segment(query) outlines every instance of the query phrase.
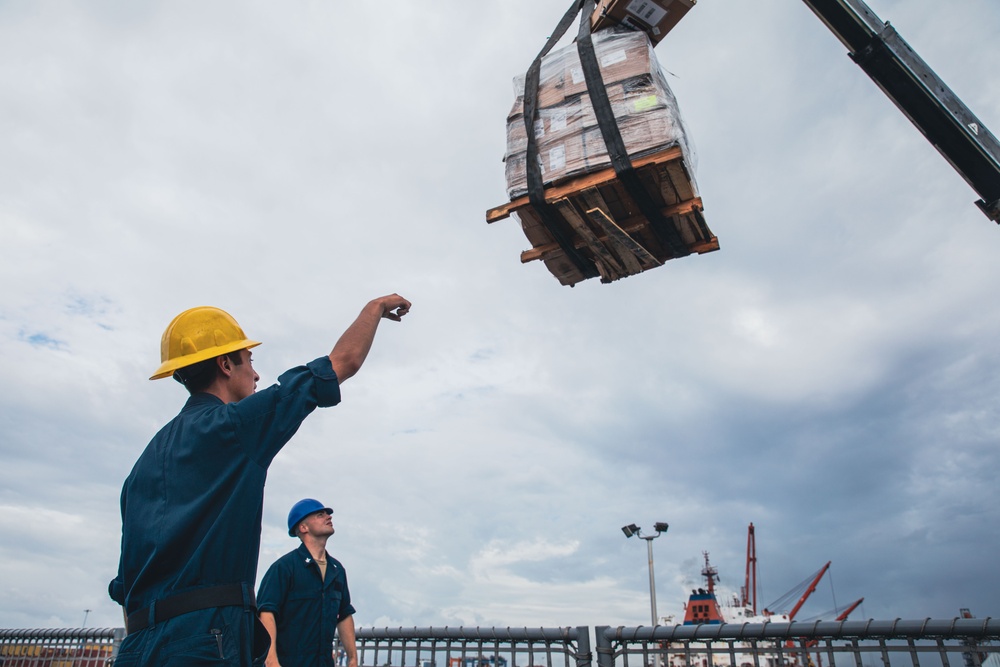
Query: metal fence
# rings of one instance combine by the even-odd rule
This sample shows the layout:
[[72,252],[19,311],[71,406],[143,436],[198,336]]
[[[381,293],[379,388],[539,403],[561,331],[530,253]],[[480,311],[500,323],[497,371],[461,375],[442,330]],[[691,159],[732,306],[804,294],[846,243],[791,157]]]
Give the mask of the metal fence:
[[1000,667],[1000,619],[971,619],[904,621],[873,621],[700,625],[645,627],[596,627],[596,645],[598,667],[983,667]]
[[438,628],[358,629],[356,633],[359,667],[590,667],[592,663],[590,644],[590,628],[450,628]]
[[38,629],[32,630],[0,629],[0,666],[5,667],[104,667],[115,654],[124,636],[124,630],[120,628],[108,629]]
[[[951,620],[865,621],[629,627],[598,626],[592,638],[590,627],[536,628],[360,628],[356,631],[360,667],[596,667],[619,667],[1000,667],[1000,619],[960,619]],[[125,632],[119,629],[0,630],[0,667],[103,667],[116,653]]]

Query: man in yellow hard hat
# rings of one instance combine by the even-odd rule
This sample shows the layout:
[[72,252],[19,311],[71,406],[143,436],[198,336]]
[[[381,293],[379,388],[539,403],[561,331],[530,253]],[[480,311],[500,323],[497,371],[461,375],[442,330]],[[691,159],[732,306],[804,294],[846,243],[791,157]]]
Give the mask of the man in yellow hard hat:
[[193,308],[177,316],[166,329],[161,342],[161,365],[150,379],[175,377],[191,394],[182,411],[153,437],[126,480],[121,494],[122,540],[118,575],[109,585],[110,596],[124,607],[128,634],[120,648],[115,666],[220,664],[244,667],[263,660],[270,640],[257,619],[253,589],[256,578],[265,478],[270,463],[314,408],[333,406],[340,402],[340,385],[359,371],[370,350],[378,325],[383,318],[399,321],[411,308],[407,300],[395,294],[370,301],[328,354],[282,374],[277,383],[257,393],[250,349],[261,343],[248,339],[236,321],[225,311],[209,307]]

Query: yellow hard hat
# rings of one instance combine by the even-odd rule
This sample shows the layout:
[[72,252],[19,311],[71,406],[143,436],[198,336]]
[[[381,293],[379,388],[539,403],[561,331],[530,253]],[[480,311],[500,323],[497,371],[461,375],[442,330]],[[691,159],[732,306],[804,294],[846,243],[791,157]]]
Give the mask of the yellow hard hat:
[[220,309],[206,306],[201,306],[184,311],[173,319],[166,329],[161,340],[161,365],[149,380],[154,380],[171,376],[177,370],[225,354],[254,347],[262,343],[247,339],[242,329],[232,316]]

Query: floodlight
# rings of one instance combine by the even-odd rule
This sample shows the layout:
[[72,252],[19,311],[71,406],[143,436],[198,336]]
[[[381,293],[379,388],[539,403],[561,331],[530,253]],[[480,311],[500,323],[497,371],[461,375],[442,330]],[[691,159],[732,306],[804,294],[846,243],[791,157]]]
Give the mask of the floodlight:
[[669,525],[664,522],[656,522],[654,525],[654,529],[659,533],[667,532]]
[[623,527],[622,526],[622,530],[626,537],[627,538],[631,538],[634,534],[638,534],[640,530],[635,524],[631,524]]

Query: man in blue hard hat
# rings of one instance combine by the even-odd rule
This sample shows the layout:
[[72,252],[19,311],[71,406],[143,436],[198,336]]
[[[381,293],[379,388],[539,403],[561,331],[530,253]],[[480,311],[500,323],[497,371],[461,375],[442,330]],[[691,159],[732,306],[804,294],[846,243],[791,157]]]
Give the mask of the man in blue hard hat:
[[257,618],[253,587],[256,580],[265,481],[270,463],[315,408],[335,406],[341,401],[341,384],[358,372],[369,352],[381,319],[399,320],[409,311],[410,303],[397,294],[371,300],[339,338],[329,354],[280,374],[276,384],[258,391],[250,350],[261,343],[247,338],[238,323],[225,311],[212,307],[191,308],[174,318],[161,339],[161,364],[151,379],[173,377],[191,393],[181,412],[153,437],[127,477],[121,494],[122,538],[118,573],[109,586],[109,595],[125,609],[127,634],[116,655],[116,667],[214,665],[240,667],[261,664],[267,652],[268,634]]
[[288,516],[289,535],[301,539],[298,548],[284,555],[272,564],[263,577],[257,598],[261,622],[270,634],[271,646],[265,663],[266,667],[332,667],[336,664],[333,652],[334,632],[338,633],[348,660],[348,667],[358,667],[352,604],[345,571],[341,563],[327,553],[326,544],[335,531],[332,521],[333,510],[314,499],[306,498],[293,505]]

